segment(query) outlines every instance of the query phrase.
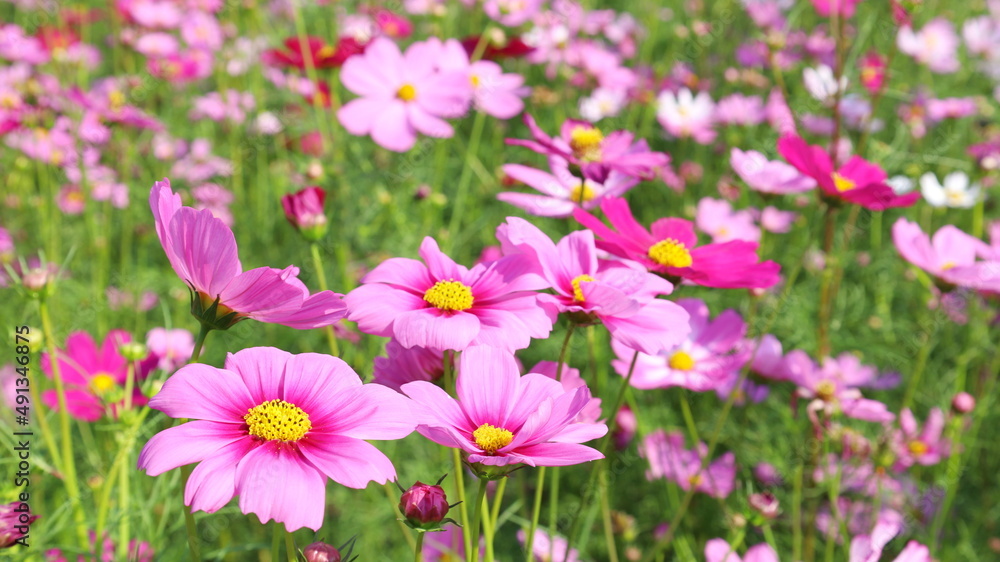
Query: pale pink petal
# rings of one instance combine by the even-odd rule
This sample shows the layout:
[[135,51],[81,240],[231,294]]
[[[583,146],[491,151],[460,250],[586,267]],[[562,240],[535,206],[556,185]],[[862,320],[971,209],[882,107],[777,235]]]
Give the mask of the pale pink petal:
[[518,366],[512,353],[490,347],[480,346],[466,348],[461,355],[459,373],[456,384],[456,392],[458,399],[474,426],[486,423],[504,425],[517,392],[520,377]]
[[248,452],[236,468],[236,492],[239,496],[240,511],[256,514],[262,524],[272,519],[283,523],[289,532],[305,527],[318,531],[322,525],[325,506],[325,479],[321,472],[304,458],[297,447],[288,447],[274,441],[269,441]]
[[156,476],[172,469],[213,457],[216,452],[230,444],[244,439],[248,435],[238,423],[223,423],[199,420],[189,422],[163,430],[152,437],[141,451],[138,460],[138,467],[145,470],[151,476]]
[[[396,472],[390,460],[380,451],[372,445],[362,440],[342,436],[326,435],[311,436],[301,444],[301,453],[324,474],[336,482],[347,487],[360,489],[365,488],[371,480],[381,484],[396,479]],[[320,498],[324,497],[321,491]]]
[[165,382],[162,388],[149,402],[149,407],[163,412],[172,418],[186,418],[201,419],[229,423],[239,423],[250,408],[256,405],[242,378],[234,372],[200,364],[190,364],[180,369]]
[[185,487],[184,502],[194,511],[201,511],[212,513],[223,507],[232,499],[236,492],[235,475],[238,464],[249,451],[257,445],[253,438],[246,436],[242,439],[231,443],[214,452],[193,469]]

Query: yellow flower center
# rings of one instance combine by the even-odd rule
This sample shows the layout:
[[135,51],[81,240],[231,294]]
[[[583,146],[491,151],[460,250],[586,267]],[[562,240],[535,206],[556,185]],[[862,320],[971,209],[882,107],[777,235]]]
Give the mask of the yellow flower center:
[[326,45],[317,51],[317,58],[328,58],[334,56],[336,52],[336,48],[330,45]]
[[479,426],[473,433],[474,440],[477,446],[481,448],[484,452],[493,453],[502,448],[510,444],[513,439],[513,433],[505,429],[496,427],[487,423]]
[[648,251],[648,255],[652,260],[661,265],[668,267],[690,267],[693,261],[690,253],[683,243],[671,238],[668,238],[653,245]]
[[854,189],[856,187],[856,183],[852,180],[838,173],[834,172],[832,176],[835,186],[838,192],[843,192]]
[[835,396],[836,390],[836,386],[832,381],[824,380],[819,383],[816,387],[816,396],[825,401],[830,401]]
[[417,92],[414,86],[410,84],[405,84],[397,90],[396,97],[401,100],[405,102],[409,102],[415,99],[417,95]]
[[101,372],[92,377],[89,383],[90,388],[97,394],[100,395],[105,393],[115,387],[116,383],[112,376],[106,373]]
[[471,288],[460,282],[451,280],[447,281],[439,281],[425,292],[423,297],[426,302],[435,307],[441,310],[450,311],[462,311],[467,310],[472,307],[474,300]]
[[942,271],[946,271],[956,267],[955,263],[950,261],[946,261],[940,268]]
[[109,92],[108,97],[110,107],[115,110],[119,109],[125,104],[126,100],[125,95],[119,90],[116,89]]
[[571,132],[570,146],[573,151],[574,155],[584,161],[593,161],[600,160],[601,156],[601,144],[604,138],[602,132],[597,128],[589,128],[581,126],[577,126]]
[[875,80],[878,76],[878,72],[875,68],[871,67],[864,67],[861,72],[861,78],[862,82],[871,82]]
[[921,456],[927,453],[929,449],[928,445],[923,442],[918,440],[914,440],[908,444],[908,448],[910,453],[916,456]]
[[689,477],[688,480],[691,486],[696,487],[700,485],[703,481],[703,477],[699,474],[696,474]]
[[275,399],[263,403],[248,410],[244,417],[251,435],[267,440],[297,441],[303,438],[311,428],[311,423],[308,414],[300,408],[282,400]]
[[582,182],[572,188],[570,196],[572,201],[580,204],[591,201],[596,195],[594,189],[585,182]]
[[691,355],[684,351],[677,351],[668,359],[668,364],[671,369],[683,371],[689,371],[694,368],[695,362]]
[[469,78],[470,82],[473,87],[474,88],[478,88],[480,84],[480,80],[478,76],[474,74],[470,74]]
[[573,279],[571,283],[573,288],[575,301],[583,302],[585,298],[581,288],[581,283],[586,282],[596,281],[591,275],[583,274]]

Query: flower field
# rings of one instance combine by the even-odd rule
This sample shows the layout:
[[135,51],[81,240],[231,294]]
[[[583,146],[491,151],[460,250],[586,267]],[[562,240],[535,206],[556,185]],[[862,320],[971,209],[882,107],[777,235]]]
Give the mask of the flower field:
[[1000,560],[997,414],[1000,320],[1000,2],[909,0],[407,0],[387,2],[272,0],[7,0],[0,4],[0,385],[0,553],[25,561],[467,561],[943,562]]

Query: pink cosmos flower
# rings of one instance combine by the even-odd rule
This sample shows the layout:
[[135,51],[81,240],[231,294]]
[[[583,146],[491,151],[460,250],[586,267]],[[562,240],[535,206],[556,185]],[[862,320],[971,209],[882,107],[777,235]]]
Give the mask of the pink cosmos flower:
[[761,124],[766,119],[763,100],[758,96],[748,96],[737,93],[721,98],[716,106],[715,115],[717,122],[724,125],[734,125],[751,126]]
[[508,178],[521,182],[530,187],[539,191],[542,195],[513,192],[502,192],[497,195],[498,200],[514,205],[533,215],[560,218],[569,217],[575,208],[594,209],[607,197],[616,197],[625,193],[639,182],[638,178],[615,171],[611,171],[602,183],[588,178],[581,179],[572,173],[567,162],[557,158],[550,158],[551,173],[518,164],[506,164],[501,168]]
[[732,546],[723,539],[718,538],[707,541],[705,548],[704,553],[707,562],[779,562],[777,554],[771,546],[765,543],[759,544],[749,548],[742,558],[735,552]]
[[325,214],[324,206],[326,191],[317,186],[310,186],[292,194],[282,195],[281,202],[285,216],[289,223],[307,239],[313,241],[321,239],[327,231],[327,218]]
[[650,469],[646,474],[647,479],[665,478],[678,484],[680,488],[686,491],[692,489],[717,498],[725,498],[734,490],[736,470],[734,453],[728,452],[708,465],[702,470],[701,466],[708,454],[708,446],[703,442],[699,442],[695,448],[690,450],[684,448],[684,436],[679,432],[668,432],[658,429],[646,437],[639,449],[640,454],[650,462]]
[[153,477],[186,464],[197,463],[185,487],[185,503],[194,511],[216,512],[238,494],[240,511],[257,514],[262,524],[271,519],[285,524],[289,532],[306,526],[316,531],[323,525],[326,478],[351,488],[364,488],[371,480],[381,484],[397,478],[391,460],[365,440],[402,439],[415,429],[409,400],[382,385],[363,385],[356,373],[339,358],[311,353],[295,355],[273,348],[248,348],[227,356],[224,370],[198,363],[185,366],[167,380],[160,392],[150,400],[150,406],[174,418],[195,419],[154,435],[139,454],[138,467]]
[[210,142],[202,137],[192,141],[189,152],[175,162],[171,169],[170,175],[178,177],[193,184],[202,183],[215,176],[231,176],[233,171],[233,165],[229,160],[213,155]]
[[979,111],[975,97],[951,97],[950,98],[936,99],[932,98],[927,100],[926,111],[927,109],[927,116],[932,122],[936,122],[946,119],[957,119],[976,115]]
[[770,232],[777,233],[787,233],[798,216],[797,213],[790,211],[783,211],[771,206],[769,206],[760,211],[760,221],[761,227]]
[[759,243],[761,235],[760,228],[755,224],[754,215],[751,210],[734,211],[729,201],[704,197],[699,201],[696,213],[695,224],[698,229],[712,237],[713,243],[722,243],[734,240],[741,240]]
[[669,157],[663,153],[651,151],[643,138],[634,142],[634,134],[628,131],[615,131],[606,135],[599,129],[586,121],[566,120],[561,127],[559,137],[550,137],[537,126],[532,116],[525,114],[524,121],[532,134],[533,140],[521,139],[506,139],[507,144],[526,147],[540,154],[560,158],[579,168],[584,177],[603,184],[613,171],[643,179],[651,179],[663,167],[669,163]]
[[181,198],[171,190],[169,180],[154,183],[150,196],[150,203],[159,239],[175,272],[191,288],[193,303],[203,312],[212,312],[214,301],[219,303],[212,319],[204,315],[199,320],[218,323],[213,327],[223,329],[245,318],[280,324],[299,329],[315,328],[330,325],[346,315],[346,307],[339,295],[327,290],[310,296],[306,286],[297,278],[298,268],[291,266],[281,270],[265,266],[243,272],[233,232],[208,210],[197,211],[181,205]]
[[[565,364],[563,365],[561,379],[557,373],[558,362],[549,361],[541,361],[527,371],[531,373],[541,374],[555,380],[559,381],[565,391],[570,392],[586,386],[586,381],[580,376],[580,371]],[[587,405],[582,409],[573,422],[588,423],[595,423],[599,421],[602,415],[600,398],[591,398]]]
[[[748,184],[750,188],[764,193],[775,194],[783,194],[803,192],[815,187],[815,182],[809,178],[803,176],[790,166],[780,161],[771,161],[762,153],[755,151],[743,151],[733,147],[731,151],[730,165],[737,174]],[[719,190],[727,199],[735,200],[738,194],[738,190],[729,194],[724,191],[720,182]]]
[[952,225],[946,225],[940,228],[931,239],[923,232],[919,225],[901,217],[893,226],[892,232],[894,244],[904,259],[933,275],[948,284],[972,288],[986,288],[986,279],[981,275],[982,267],[992,262],[977,261],[977,255],[989,258],[991,253],[989,246],[979,239],[965,233]]
[[375,142],[391,151],[405,152],[415,144],[418,132],[434,137],[446,138],[453,136],[453,128],[441,118],[461,116],[467,111],[472,93],[470,81],[463,72],[439,72],[436,59],[440,52],[440,46],[427,41],[411,44],[404,56],[390,39],[380,36],[368,46],[364,53],[351,57],[345,62],[340,77],[343,84],[350,91],[363,97],[345,104],[337,113],[338,119],[348,132],[357,135],[370,135]]
[[873,367],[862,365],[857,357],[847,352],[835,359],[824,358],[822,366],[818,366],[804,351],[794,350],[785,357],[785,364],[791,381],[798,385],[797,395],[811,401],[808,407],[810,417],[816,422],[816,413],[821,412],[831,415],[838,411],[849,417],[877,423],[889,423],[896,418],[881,402],[863,398],[859,388],[867,386],[882,386],[883,382],[878,379],[878,371]]
[[826,197],[835,200],[841,200],[860,205],[868,209],[880,211],[888,208],[910,206],[920,198],[919,192],[898,196],[885,182],[887,175],[880,167],[857,156],[853,156],[842,166],[835,169],[828,153],[820,147],[808,145],[799,136],[782,137],[778,142],[778,152],[792,165],[802,173],[814,179]]
[[522,111],[524,107],[522,99],[530,93],[530,88],[524,87],[524,77],[517,74],[504,74],[502,68],[495,62],[483,60],[470,62],[468,54],[460,42],[451,38],[443,43],[434,37],[427,41],[440,52],[434,57],[441,71],[461,73],[466,77],[467,87],[471,88],[472,100],[477,109],[500,119],[510,119]]
[[853,17],[857,6],[861,0],[812,0],[812,4],[816,10],[817,14],[823,17],[830,17],[835,15],[838,17],[847,19]]
[[486,14],[492,19],[507,27],[517,27],[525,23],[538,13],[543,0],[487,0],[483,7]]
[[500,472],[522,463],[532,466],[566,466],[603,458],[601,452],[581,444],[605,435],[607,428],[603,423],[582,423],[574,421],[591,400],[590,391],[584,386],[568,392],[553,379],[534,372],[520,377],[514,356],[505,350],[481,346],[467,348],[461,355],[456,387],[457,401],[436,385],[426,382],[414,382],[403,385],[403,392],[415,401],[414,414],[419,424],[416,430],[430,440],[445,446],[461,449],[468,463],[500,468]]
[[418,346],[435,349],[460,351],[472,345],[491,345],[512,351],[528,347],[531,338],[545,338],[550,332],[557,312],[540,304],[536,290],[544,286],[538,278],[523,275],[522,259],[505,258],[489,264],[479,264],[470,269],[459,265],[441,252],[433,238],[425,237],[419,252],[425,263],[406,258],[392,258],[383,262],[361,280],[363,285],[349,293],[345,299],[349,310],[349,320],[357,322],[360,330],[378,336],[393,337],[404,347]]
[[426,381],[433,382],[439,380],[444,372],[444,351],[425,348],[418,346],[405,348],[392,338],[386,345],[386,357],[375,357],[374,362],[374,374],[373,383],[381,384],[399,392],[404,384],[416,381]]
[[[535,530],[532,545],[532,560],[539,562],[580,562],[580,554],[577,549],[571,548],[567,539],[561,536],[552,534],[540,528]],[[520,529],[517,534],[518,541],[523,545],[527,545],[527,534],[524,529]]]
[[929,414],[922,433],[911,411],[907,408],[900,413],[900,430],[893,433],[892,448],[896,455],[895,469],[903,470],[915,464],[926,465],[933,465],[938,463],[949,454],[950,444],[947,440],[942,438],[942,433],[945,423],[945,417],[940,408],[933,408]]
[[[709,308],[700,299],[680,299],[676,304],[688,313],[690,320],[690,333],[679,344],[655,354],[639,352],[630,383],[633,387],[641,389],[664,388],[679,386],[694,391],[705,391],[714,389],[740,369],[749,357],[741,345],[747,327],[736,311],[729,309],[722,312],[713,320],[709,320]],[[612,339],[612,347],[618,359],[612,361],[613,368],[621,377],[627,377],[636,349]]]
[[608,330],[614,340],[647,353],[654,354],[679,344],[689,332],[687,313],[675,303],[656,298],[657,294],[670,294],[674,288],[670,282],[649,273],[639,264],[598,260],[592,231],[586,230],[573,232],[555,244],[535,226],[522,219],[511,217],[497,229],[497,238],[501,240],[506,256],[523,256],[530,270],[539,273],[546,285],[555,291],[554,295],[543,294],[538,297],[540,302],[549,303],[560,312],[568,314],[574,322],[585,323],[601,322]]
[[[128,376],[128,362],[119,352],[121,345],[131,342],[131,337],[125,330],[111,330],[99,349],[89,334],[85,332],[75,332],[67,338],[65,350],[57,350],[58,366],[66,388],[67,411],[74,418],[89,422],[97,421],[106,413],[116,416],[124,404],[124,391]],[[156,358],[150,357],[136,365],[131,403],[135,407],[146,405],[147,400],[140,390],[138,381],[144,379],[156,364]],[[42,401],[53,410],[59,410],[59,400],[55,390],[47,390],[42,393]],[[53,375],[50,354],[42,353],[41,368],[50,379]]]
[[951,73],[957,71],[960,66],[957,54],[960,41],[953,24],[949,20],[942,18],[935,18],[925,25],[919,32],[915,32],[911,26],[907,25],[901,28],[897,36],[897,45],[901,52],[911,56],[920,63],[927,65],[930,70],[936,73]]
[[[67,562],[87,560],[98,560],[96,554],[97,534],[92,529],[87,533],[93,550],[87,556],[79,555],[75,556],[71,553],[65,553],[59,549],[50,549],[45,551],[45,562]],[[153,549],[148,542],[131,539],[128,545],[128,562],[154,562],[155,558]],[[115,558],[117,543],[106,533],[102,542],[100,562],[112,562]]]
[[876,52],[869,52],[859,61],[860,69],[860,81],[863,86],[873,96],[882,90],[885,82],[887,71],[887,63],[886,58]]
[[154,328],[146,335],[146,345],[152,355],[158,359],[157,367],[167,372],[171,372],[183,365],[190,359],[193,353],[195,343],[193,334],[189,331],[184,329],[176,329]]
[[796,134],[796,128],[795,119],[793,114],[782,94],[779,89],[775,88],[769,94],[765,108],[768,123],[777,130],[780,135],[792,135]]
[[[422,547],[422,557],[427,562],[448,562],[466,560],[463,530],[455,525],[448,525],[441,531],[430,532],[425,534],[425,540]],[[480,557],[484,556],[486,545],[480,544]]]
[[723,244],[709,244],[697,247],[697,238],[691,221],[677,218],[666,218],[654,221],[649,232],[636,221],[624,199],[608,198],[600,204],[602,210],[616,230],[612,230],[591,214],[579,209],[574,211],[574,217],[598,236],[597,247],[622,258],[637,261],[653,272],[705,286],[720,288],[766,288],[778,283],[780,266],[773,261],[759,262],[756,253],[757,243],[734,240]]

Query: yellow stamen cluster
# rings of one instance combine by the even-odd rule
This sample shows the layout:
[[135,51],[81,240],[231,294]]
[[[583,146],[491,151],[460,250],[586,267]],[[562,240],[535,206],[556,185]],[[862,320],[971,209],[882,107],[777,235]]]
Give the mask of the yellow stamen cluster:
[[449,280],[447,281],[439,281],[425,292],[423,299],[432,306],[445,311],[462,311],[467,310],[473,306],[474,298],[470,287],[458,281]]
[[89,383],[90,388],[97,394],[99,395],[103,394],[112,389],[116,386],[116,383],[112,376],[101,371],[92,377]]
[[396,97],[401,100],[405,102],[409,102],[415,99],[417,95],[416,89],[413,85],[409,84],[405,84],[399,88],[396,93]]
[[691,254],[683,243],[671,238],[668,238],[653,245],[648,251],[648,255],[652,260],[661,265],[668,267],[688,267],[692,265],[693,260]]
[[473,87],[474,88],[478,88],[480,84],[480,79],[477,75],[473,74],[470,74],[469,77],[470,82]]
[[683,371],[689,371],[694,368],[695,362],[691,355],[684,351],[677,351],[671,355],[668,361],[668,364],[671,369]]
[[336,48],[330,45],[326,45],[317,51],[317,58],[328,58],[334,56],[336,53]]
[[575,156],[581,160],[590,162],[600,160],[601,156],[601,144],[604,139],[602,132],[598,128],[578,126],[571,130],[570,146]]
[[292,441],[297,441],[303,438],[311,428],[311,423],[308,414],[300,408],[283,400],[275,399],[263,403],[248,410],[244,417],[251,435],[267,440]]
[[581,182],[581,183],[573,187],[570,195],[571,201],[580,204],[591,201],[596,195],[595,190],[585,182]]
[[908,449],[910,453],[916,456],[921,456],[925,454],[929,451],[929,446],[925,443],[919,440],[913,440],[908,445]]
[[700,485],[703,481],[703,477],[699,474],[696,474],[689,477],[688,481],[692,487],[696,487]]
[[856,183],[852,180],[838,173],[834,172],[832,176],[835,186],[838,192],[843,192],[851,190],[856,187]]
[[834,398],[836,391],[836,385],[832,382],[828,380],[824,380],[817,384],[816,389],[816,394],[818,398],[828,402]]
[[585,298],[581,288],[581,282],[591,282],[596,280],[592,276],[585,274],[575,277],[571,282],[573,288],[575,301],[583,302]]
[[477,446],[485,452],[490,453],[494,453],[498,450],[510,444],[513,439],[513,433],[505,429],[497,427],[487,423],[479,426],[473,433],[474,440]]

